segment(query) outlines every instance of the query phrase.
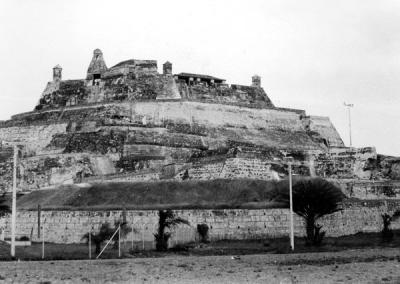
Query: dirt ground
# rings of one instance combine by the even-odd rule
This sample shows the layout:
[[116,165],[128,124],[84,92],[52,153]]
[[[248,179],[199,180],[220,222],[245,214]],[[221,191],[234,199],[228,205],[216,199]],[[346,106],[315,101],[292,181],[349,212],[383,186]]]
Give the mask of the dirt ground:
[[400,272],[399,249],[386,249],[366,249],[337,252],[331,252],[300,254],[274,254],[231,256],[183,256],[175,255],[157,258],[142,258],[103,260],[43,261],[0,262],[0,283],[400,283]]

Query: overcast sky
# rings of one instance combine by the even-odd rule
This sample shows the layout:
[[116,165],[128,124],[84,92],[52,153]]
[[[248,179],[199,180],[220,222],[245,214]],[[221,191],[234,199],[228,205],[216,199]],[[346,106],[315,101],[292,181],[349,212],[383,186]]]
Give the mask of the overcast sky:
[[235,1],[221,0],[203,1],[98,1],[55,1],[36,1],[0,0],[0,119],[6,120],[13,114],[33,110],[46,84],[52,77],[52,67],[59,63],[63,68],[63,79],[84,78],[94,49],[101,48],[108,68],[122,60],[133,58],[158,60],[159,71],[166,60],[173,62],[173,73],[188,72],[208,74],[227,79],[227,83],[250,84],[252,74],[259,74],[262,78],[262,85],[276,106],[305,109],[307,114],[329,116],[347,145],[349,141],[348,120],[343,102],[352,103],[353,146],[376,146],[378,153],[400,155],[400,1],[339,0],[323,1],[319,0]]

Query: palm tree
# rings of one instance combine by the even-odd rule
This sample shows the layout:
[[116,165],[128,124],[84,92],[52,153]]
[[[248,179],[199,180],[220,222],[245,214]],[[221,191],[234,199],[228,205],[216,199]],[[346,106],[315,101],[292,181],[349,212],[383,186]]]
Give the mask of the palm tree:
[[[340,204],[345,197],[341,189],[326,180],[319,178],[311,178],[307,179],[301,179],[295,182],[292,190],[293,196],[293,211],[305,220],[306,230],[306,243],[309,244],[316,245],[320,244],[325,233],[320,231],[322,227],[321,225],[316,225],[316,221],[323,216],[328,215],[341,210]],[[287,185],[279,187],[275,196],[275,200],[282,202],[289,208],[289,191]]]
[[[168,241],[171,236],[171,230],[180,224],[184,224],[189,225],[188,221],[182,218],[178,217],[176,217],[172,210],[168,209],[169,210],[159,210],[158,214],[159,216],[159,225],[157,233],[155,234],[154,235],[156,243],[156,250],[159,251],[164,251],[168,250]],[[165,232],[165,228],[170,230],[170,232]]]

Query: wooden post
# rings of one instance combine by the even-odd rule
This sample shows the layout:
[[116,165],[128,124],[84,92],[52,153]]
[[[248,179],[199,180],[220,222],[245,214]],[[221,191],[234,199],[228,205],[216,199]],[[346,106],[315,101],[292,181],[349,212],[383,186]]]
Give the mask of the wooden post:
[[123,207],[122,216],[122,223],[125,224],[126,222],[126,207]]
[[119,226],[118,229],[118,247],[119,253],[118,255],[120,259],[121,257],[121,226]]
[[132,228],[131,241],[132,251],[133,253],[134,245],[134,231],[133,222],[132,224]]
[[88,238],[89,248],[89,259],[91,259],[91,229],[90,227],[89,232]]
[[38,204],[38,220],[37,218],[38,222],[37,220],[38,224],[37,222],[38,230],[38,236],[37,234],[38,240],[39,240],[41,236],[41,206],[42,205]]
[[145,249],[144,240],[144,228],[145,228],[143,225],[142,234],[142,249],[144,250]]

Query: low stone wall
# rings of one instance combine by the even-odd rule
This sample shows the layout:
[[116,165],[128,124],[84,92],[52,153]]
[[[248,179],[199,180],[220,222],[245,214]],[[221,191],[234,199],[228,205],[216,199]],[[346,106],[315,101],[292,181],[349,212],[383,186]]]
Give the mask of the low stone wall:
[[[260,209],[256,210],[242,209],[230,209],[228,210],[175,210],[176,215],[186,219],[190,222],[190,226],[180,225],[174,232],[172,241],[176,243],[193,241],[198,238],[197,229],[197,224],[205,223],[210,227],[209,233],[211,240],[230,239],[254,239],[287,236],[289,225],[289,213],[287,209]],[[97,231],[101,224],[107,222],[113,226],[114,222],[125,218],[129,225],[135,229],[135,233],[129,233],[126,239],[138,241],[153,242],[158,223],[158,212],[154,210],[145,211],[134,210],[120,211],[41,211],[41,222],[45,232],[45,241],[57,243],[75,243],[82,242],[82,236],[92,228]],[[382,228],[382,221],[381,214],[393,211],[395,206],[386,202],[378,202],[363,205],[357,204],[347,205],[344,210],[322,218],[320,223],[328,236],[336,236],[349,235],[361,232],[379,232]],[[38,211],[20,211],[17,215],[17,228],[16,233],[17,237],[28,236],[34,241],[40,241],[41,237],[38,233]],[[295,236],[301,236],[305,235],[303,220],[295,214]],[[10,237],[10,217],[6,216],[0,220],[0,226],[5,232],[6,237]],[[393,228],[400,229],[400,222],[391,224]]]

